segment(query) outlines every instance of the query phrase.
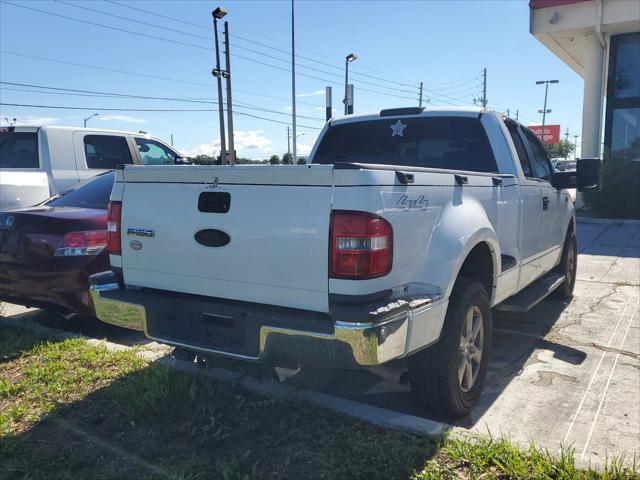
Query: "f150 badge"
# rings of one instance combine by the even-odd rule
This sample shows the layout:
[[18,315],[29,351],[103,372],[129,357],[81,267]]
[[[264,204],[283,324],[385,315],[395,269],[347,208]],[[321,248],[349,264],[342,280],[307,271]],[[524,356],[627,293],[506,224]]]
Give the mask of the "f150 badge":
[[153,229],[135,228],[128,228],[127,231],[127,235],[142,237],[153,237],[155,236],[155,232]]

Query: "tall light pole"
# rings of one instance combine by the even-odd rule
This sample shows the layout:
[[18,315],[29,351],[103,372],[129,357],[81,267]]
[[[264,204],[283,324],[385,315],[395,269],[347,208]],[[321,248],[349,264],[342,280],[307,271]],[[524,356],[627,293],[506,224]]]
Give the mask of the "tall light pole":
[[83,119],[84,121],[84,126],[86,129],[87,125],[87,122],[92,118],[99,115],[100,114],[96,113],[92,115]]
[[356,54],[351,53],[345,57],[345,92],[343,101],[345,106],[344,110],[344,114],[347,115],[348,113],[348,75],[349,63],[353,62],[358,58]]
[[292,56],[291,58],[292,66],[292,120],[293,142],[293,159],[292,163],[295,164],[297,155],[296,128],[296,97],[295,74],[295,19],[294,0],[291,0],[291,32],[292,48],[291,52]]
[[219,114],[220,136],[220,144],[221,148],[220,155],[220,163],[224,164],[226,160],[226,145],[225,136],[224,113],[222,86],[222,73],[220,65],[220,59],[218,35],[217,20],[221,19],[228,13],[220,7],[217,7],[212,13],[214,28],[214,38],[216,57],[216,66],[212,71],[212,75],[217,78],[217,85]]
[[546,114],[551,112],[550,108],[548,111],[547,108],[548,88],[549,84],[555,84],[559,83],[559,80],[544,80],[542,81],[536,81],[536,85],[545,84],[545,91],[544,106],[542,111],[538,112],[543,114],[542,123],[542,135],[544,139],[544,129],[546,118]]
[[574,135],[574,159],[578,158],[577,157],[577,140],[579,136],[580,135]]

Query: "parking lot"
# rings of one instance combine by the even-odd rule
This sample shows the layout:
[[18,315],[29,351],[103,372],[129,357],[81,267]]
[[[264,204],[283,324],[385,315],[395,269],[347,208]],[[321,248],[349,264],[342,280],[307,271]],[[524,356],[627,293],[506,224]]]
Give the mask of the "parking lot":
[[[523,444],[533,441],[539,446],[556,451],[560,445],[574,446],[577,462],[601,465],[607,456],[624,454],[629,462],[640,455],[640,315],[640,225],[636,223],[590,223],[582,220],[578,225],[579,261],[575,297],[569,305],[549,298],[527,314],[496,314],[494,318],[495,347],[486,388],[480,402],[471,415],[456,424],[459,429],[506,435]],[[322,392],[406,414],[429,418],[429,413],[422,410],[412,398],[401,365],[392,364],[362,371],[338,371],[313,368],[296,371],[278,370],[280,379],[294,387]],[[66,321],[42,311],[4,304],[6,317],[29,318],[45,325],[79,332],[89,336],[124,344],[149,343],[138,334],[90,321]],[[168,351],[166,347],[150,344],[154,348]]]

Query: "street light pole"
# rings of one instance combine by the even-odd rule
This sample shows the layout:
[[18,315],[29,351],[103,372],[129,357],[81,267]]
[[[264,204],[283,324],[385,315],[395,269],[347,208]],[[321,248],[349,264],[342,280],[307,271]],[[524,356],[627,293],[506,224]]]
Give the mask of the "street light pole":
[[91,115],[88,117],[83,119],[84,121],[84,126],[86,129],[88,120],[89,120],[94,117],[99,115],[100,114],[96,113],[92,115]]
[[574,135],[574,159],[578,158],[577,157],[577,140],[579,136],[580,135]]
[[348,107],[348,73],[349,63],[353,62],[358,58],[356,54],[352,53],[345,57],[345,86],[344,101],[343,99],[344,105],[344,113],[346,116],[349,112]]
[[536,81],[536,85],[545,84],[545,91],[544,106],[542,112],[543,116],[542,123],[542,136],[544,139],[544,130],[546,119],[546,113],[550,113],[551,109],[547,111],[547,107],[548,89],[549,84],[555,84],[559,83],[559,80],[545,80],[543,81]]
[[212,13],[214,28],[214,38],[216,57],[216,66],[212,73],[213,76],[217,78],[217,87],[219,114],[220,136],[220,163],[224,164],[226,160],[226,148],[223,104],[222,81],[222,73],[220,65],[220,59],[218,35],[217,20],[223,18],[227,12],[218,6]]
[[292,117],[293,151],[292,164],[296,164],[297,150],[296,127],[296,96],[295,73],[295,17],[294,0],[291,0],[291,28],[292,50],[292,56],[291,60],[292,64]]

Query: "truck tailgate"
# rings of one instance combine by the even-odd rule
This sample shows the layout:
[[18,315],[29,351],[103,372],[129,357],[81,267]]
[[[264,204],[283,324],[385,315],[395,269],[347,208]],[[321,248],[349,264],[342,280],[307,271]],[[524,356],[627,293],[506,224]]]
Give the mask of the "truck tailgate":
[[328,165],[271,167],[253,166],[166,166],[125,167],[115,181],[124,180],[121,233],[123,277],[126,284],[185,293],[255,302],[324,312],[328,312],[328,240],[332,192],[332,167]]

